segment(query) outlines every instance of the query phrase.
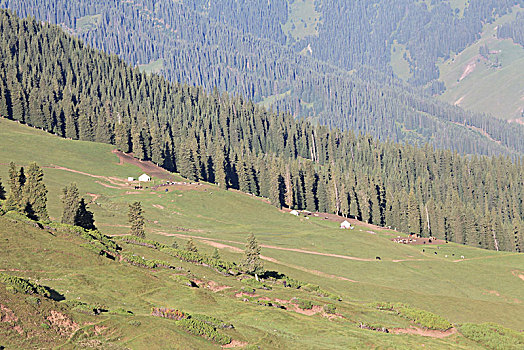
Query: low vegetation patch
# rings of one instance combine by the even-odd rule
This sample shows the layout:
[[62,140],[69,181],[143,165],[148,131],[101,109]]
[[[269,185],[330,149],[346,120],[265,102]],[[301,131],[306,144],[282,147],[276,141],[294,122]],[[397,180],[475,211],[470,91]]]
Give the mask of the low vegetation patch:
[[152,268],[162,267],[172,269],[176,269],[177,267],[168,262],[162,260],[152,259],[146,259],[143,257],[138,256],[130,252],[122,252],[121,255],[122,259],[131,265],[154,269]]
[[152,313],[151,311],[152,316],[161,317],[176,320],[181,320],[189,317],[189,315],[181,311],[176,309],[162,308],[152,308]]
[[231,343],[232,339],[229,335],[218,332],[215,327],[203,321],[197,319],[191,318],[186,318],[180,320],[176,322],[178,326],[183,328],[190,333],[194,335],[200,336],[217,343],[221,345],[225,345]]
[[272,288],[272,287],[264,283],[253,278],[247,278],[249,279],[244,279],[243,278],[242,283],[254,288],[257,289],[271,290]]
[[378,302],[368,305],[371,307],[385,311],[391,311],[425,328],[444,331],[450,329],[453,325],[447,320],[440,316],[425,310],[414,308],[405,304],[399,303]]
[[477,342],[483,346],[490,349],[499,350],[524,349],[524,334],[518,332],[514,330],[506,328],[500,325],[493,323],[474,324],[470,323],[459,325],[459,331],[467,338]]
[[15,293],[36,294],[40,295],[47,298],[51,298],[51,291],[46,287],[30,281],[25,279],[3,273],[0,272],[0,282],[4,284],[7,290]]
[[302,299],[296,298],[294,298],[290,300],[290,301],[296,304],[300,309],[309,310],[313,308],[313,302],[309,300]]
[[216,328],[229,329],[231,329],[235,327],[230,323],[228,323],[214,317],[201,314],[194,314],[190,316],[191,319],[198,320],[208,324]]

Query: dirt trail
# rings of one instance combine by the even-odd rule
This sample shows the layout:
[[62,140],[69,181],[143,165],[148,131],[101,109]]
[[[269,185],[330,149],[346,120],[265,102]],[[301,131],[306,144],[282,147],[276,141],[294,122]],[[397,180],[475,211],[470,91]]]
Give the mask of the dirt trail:
[[[294,248],[287,248],[270,245],[260,244],[260,247],[279,250],[298,252],[300,253],[316,255],[332,257],[340,258],[349,260],[364,261],[377,261],[374,259],[353,257],[344,255],[325,253]],[[187,238],[193,237],[192,238],[201,240],[208,244],[218,248],[227,248],[235,252],[241,252],[244,250],[234,247],[224,244],[218,243],[216,241],[231,243],[236,244],[244,245],[244,243],[236,241],[226,240],[218,240],[200,236],[193,236],[181,234],[173,234],[171,235]]]
[[444,331],[435,330],[423,329],[416,327],[409,328],[399,328],[389,329],[390,332],[394,334],[410,334],[423,336],[437,338],[444,338],[452,335],[453,334],[457,333],[457,330],[454,328]]
[[458,262],[474,260],[480,260],[494,258],[498,258],[510,256],[515,255],[519,255],[522,253],[512,253],[514,254],[498,255],[480,256],[481,257],[468,258],[453,260],[452,262],[456,263]]
[[91,202],[92,203],[96,202],[96,201],[100,196],[99,194],[87,193],[86,194],[92,197]]
[[[325,273],[321,271],[310,269],[300,266],[283,262],[273,258],[261,255],[261,259],[267,261],[277,264],[289,267],[294,269],[313,274],[318,276],[323,277],[357,283],[359,282],[345,277]],[[232,246],[225,244],[216,242],[205,238],[192,236],[197,239],[201,242],[220,249],[227,249],[233,252],[239,253],[243,253],[243,250],[237,247]],[[187,235],[177,234],[177,236],[186,237],[192,237]],[[237,242],[232,242],[235,243],[241,243]]]
[[519,278],[523,280],[524,282],[524,273],[523,271],[513,270],[512,273],[514,276]]

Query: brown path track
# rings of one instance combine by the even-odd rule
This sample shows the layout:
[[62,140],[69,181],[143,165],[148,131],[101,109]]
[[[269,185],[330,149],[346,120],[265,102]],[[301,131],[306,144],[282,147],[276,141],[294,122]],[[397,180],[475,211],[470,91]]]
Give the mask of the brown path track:
[[445,331],[426,329],[415,327],[411,328],[397,328],[389,329],[390,332],[396,334],[410,334],[423,336],[437,338],[444,338],[452,335],[458,332],[454,327]]
[[[351,260],[372,262],[377,260],[376,259],[362,258],[355,257],[336,254],[324,253],[319,252],[300,249],[292,248],[287,248],[275,246],[270,245],[260,244],[260,247],[279,250],[289,251],[322,256],[333,257]],[[170,234],[160,233],[166,235],[170,235],[182,237],[191,237],[197,239],[208,241],[217,241],[237,244],[244,245],[244,243],[236,241],[212,239],[207,237],[197,236],[193,236],[181,234]]]
[[[285,266],[305,272],[313,274],[318,276],[347,281],[355,283],[359,282],[345,277],[334,275],[326,273],[316,270],[306,268],[297,265],[285,263],[276,259],[262,255],[261,254],[261,259],[274,263]],[[205,244],[221,249],[228,249],[234,252],[239,253],[243,253],[243,250],[237,247],[232,246],[212,241],[213,240],[199,238],[199,241]],[[186,235],[176,235],[178,236],[191,237]]]

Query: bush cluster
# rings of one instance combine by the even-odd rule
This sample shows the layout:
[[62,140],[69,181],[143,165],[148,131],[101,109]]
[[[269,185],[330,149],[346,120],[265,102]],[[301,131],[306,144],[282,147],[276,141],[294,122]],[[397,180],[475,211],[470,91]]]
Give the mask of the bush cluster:
[[309,300],[302,299],[296,298],[294,298],[290,300],[298,305],[298,307],[305,310],[309,310],[312,309],[313,305],[313,302]]
[[246,285],[257,289],[271,290],[272,289],[271,286],[269,286],[260,281],[255,280],[257,279],[251,278],[247,278],[249,279],[243,279],[241,282]]
[[162,260],[152,259],[146,259],[142,257],[135,255],[130,252],[122,252],[121,255],[122,259],[131,265],[154,269],[152,268],[163,267],[171,269],[175,269],[176,267],[170,263]]
[[67,300],[62,303],[66,305],[75,311],[91,315],[97,315],[103,312],[107,312],[106,307],[99,304],[90,304],[82,302],[78,300]]
[[336,306],[332,304],[325,304],[323,307],[323,311],[327,314],[335,314],[336,312]]
[[165,253],[180,260],[187,262],[200,264],[205,266],[209,266],[220,272],[234,275],[238,274],[238,267],[235,263],[217,259],[202,253],[189,251],[170,247],[161,243],[155,241],[133,236],[120,236],[118,239],[127,243],[144,246],[151,248],[160,250]]
[[302,286],[302,289],[316,294],[317,295],[321,297],[325,297],[335,301],[341,301],[342,299],[338,296],[330,292],[321,289],[318,285],[310,284],[309,283]]
[[162,308],[152,308],[152,313],[151,311],[152,316],[161,317],[176,320],[181,320],[189,317],[189,315],[181,311],[176,309]]
[[177,325],[183,328],[193,335],[201,336],[207,339],[215,342],[221,345],[225,345],[231,343],[231,339],[230,335],[219,333],[215,327],[203,321],[196,319],[192,318],[180,319],[182,320],[177,321]]
[[189,317],[192,319],[198,320],[208,324],[216,328],[231,329],[235,327],[230,323],[227,323],[221,320],[211,316],[200,314],[194,314]]
[[518,332],[514,330],[506,328],[500,325],[492,323],[474,324],[471,323],[461,324],[459,328],[460,332],[467,338],[477,342],[489,349],[500,350],[524,349],[524,334]]
[[18,292],[28,294],[37,294],[49,298],[51,297],[51,293],[49,289],[36,283],[30,281],[25,279],[3,273],[0,272],[0,282],[6,285],[6,289],[14,293]]
[[414,308],[408,305],[401,303],[394,303],[381,302],[370,304],[370,306],[380,310],[384,310],[396,312],[399,315],[423,327],[430,329],[440,330],[444,331],[450,329],[453,325],[447,320],[440,316],[425,310]]

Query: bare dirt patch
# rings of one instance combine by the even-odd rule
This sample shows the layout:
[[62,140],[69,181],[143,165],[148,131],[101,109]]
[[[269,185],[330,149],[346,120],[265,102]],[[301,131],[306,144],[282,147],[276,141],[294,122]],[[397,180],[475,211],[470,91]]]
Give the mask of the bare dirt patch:
[[153,208],[154,206],[155,208],[163,210],[165,208],[161,205],[157,204],[153,204]]
[[63,314],[54,310],[51,310],[51,315],[46,318],[54,328],[55,327],[60,334],[67,336],[71,334],[76,331],[79,327],[79,325],[70,319],[70,318]]
[[91,203],[95,203],[96,201],[100,196],[101,195],[90,193],[86,193],[87,195],[92,197],[91,202]]
[[473,73],[476,68],[476,60],[477,60],[479,56],[475,56],[466,66],[459,80],[460,81],[466,78],[466,77],[472,73]]
[[519,278],[524,281],[524,273],[523,271],[513,270],[512,273],[514,276]]
[[232,288],[231,286],[223,285],[219,285],[217,282],[213,281],[209,281],[205,286],[205,288],[207,288],[214,292],[219,292],[228,289]]
[[444,338],[452,335],[453,334],[457,333],[457,330],[454,328],[444,331],[425,329],[420,328],[416,327],[409,328],[397,328],[389,329],[390,332],[394,334],[410,334],[423,336],[435,338]]
[[1,304],[0,305],[0,322],[5,322],[9,323],[12,322],[16,322],[18,321],[18,317],[16,316],[12,310]]
[[229,348],[244,347],[249,344],[247,342],[243,342],[238,340],[232,340],[229,344],[221,346],[223,347],[221,348]]
[[128,163],[137,166],[150,176],[153,177],[170,181],[175,181],[175,177],[168,171],[149,161],[142,161],[137,159],[133,157],[132,153],[127,154],[122,152],[115,149],[111,152],[119,157],[119,164]]

